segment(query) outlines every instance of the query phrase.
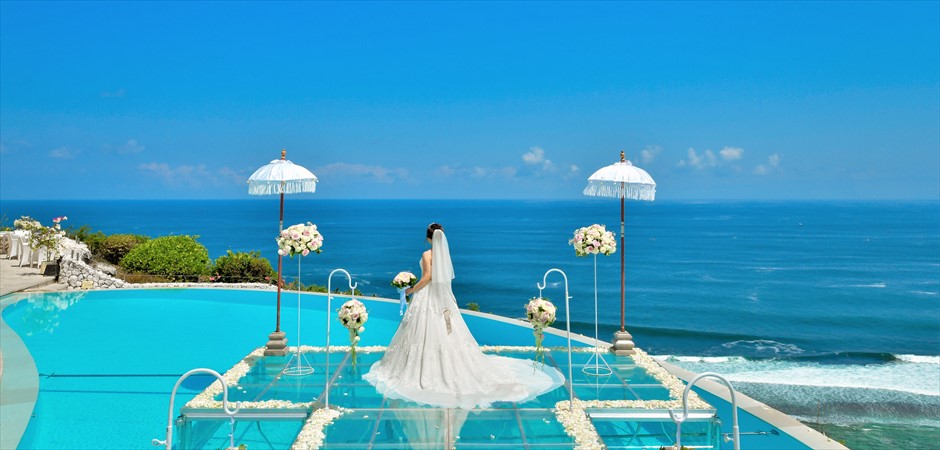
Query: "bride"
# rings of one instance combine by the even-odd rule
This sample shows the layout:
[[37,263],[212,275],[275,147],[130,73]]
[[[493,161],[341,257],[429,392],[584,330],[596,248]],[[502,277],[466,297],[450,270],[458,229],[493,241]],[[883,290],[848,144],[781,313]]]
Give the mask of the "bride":
[[364,378],[386,397],[441,407],[471,409],[477,407],[485,408],[498,401],[524,402],[561,385],[565,378],[555,369],[546,366],[536,371],[533,361],[483,354],[460,314],[451,286],[454,273],[446,237],[440,224],[433,223],[428,227],[426,235],[432,246],[432,250],[425,251],[420,262],[422,275],[416,285],[405,292],[414,296],[399,327],[382,359],[374,364]]

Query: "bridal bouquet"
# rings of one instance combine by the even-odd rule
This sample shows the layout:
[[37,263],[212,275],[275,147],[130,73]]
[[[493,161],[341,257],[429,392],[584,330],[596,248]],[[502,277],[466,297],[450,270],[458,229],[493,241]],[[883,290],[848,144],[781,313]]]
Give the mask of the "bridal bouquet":
[[586,256],[599,253],[605,255],[610,255],[616,251],[616,241],[613,232],[607,231],[604,225],[595,224],[575,230],[573,238],[569,240],[569,244],[573,245],[577,256]]
[[525,305],[527,318],[533,326],[536,345],[536,362],[541,361],[544,365],[544,350],[542,346],[542,342],[544,337],[544,329],[554,323],[556,316],[556,308],[548,299],[540,297],[534,297]]
[[368,318],[368,313],[364,304],[357,300],[351,299],[343,304],[338,311],[338,318],[349,331],[350,336],[352,364],[356,365],[356,346],[360,339],[359,334],[365,331],[364,325]]
[[400,295],[400,316],[403,315],[406,303],[406,296],[405,291],[408,287],[412,287],[417,283],[417,278],[412,272],[403,271],[396,275],[391,283],[392,286],[396,287]]
[[292,256],[299,254],[306,257],[310,252],[320,253],[323,241],[323,236],[317,231],[317,226],[309,222],[305,224],[295,224],[282,231],[277,238],[278,250],[278,254],[282,256]]

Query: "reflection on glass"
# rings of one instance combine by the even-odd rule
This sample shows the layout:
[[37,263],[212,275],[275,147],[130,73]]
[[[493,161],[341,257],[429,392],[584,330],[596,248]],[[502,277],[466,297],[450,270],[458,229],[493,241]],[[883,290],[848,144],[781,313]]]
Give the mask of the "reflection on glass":
[[66,291],[57,293],[42,293],[30,294],[26,300],[28,304],[25,309],[22,318],[25,332],[28,337],[38,333],[53,333],[55,328],[59,325],[60,314],[80,301],[85,295],[87,291]]

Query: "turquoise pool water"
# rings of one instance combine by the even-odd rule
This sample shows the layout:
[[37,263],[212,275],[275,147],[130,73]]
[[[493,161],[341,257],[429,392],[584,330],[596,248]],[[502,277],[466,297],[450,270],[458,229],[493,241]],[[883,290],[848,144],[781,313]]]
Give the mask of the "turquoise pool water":
[[[223,373],[253,349],[263,345],[274,326],[275,293],[266,291],[199,289],[172,289],[19,294],[3,298],[14,303],[3,310],[4,321],[20,335],[35,360],[40,377],[40,391],[33,418],[18,448],[60,449],[151,448],[151,438],[163,438],[171,388],[182,373],[201,366]],[[552,408],[557,401],[568,399],[567,389],[559,388],[525,404],[497,404],[491,409],[467,414],[386,401],[358,377],[381,353],[361,354],[358,367],[352,368],[345,354],[331,354],[331,366],[344,377],[331,388],[330,402],[356,411],[341,417],[327,431],[326,448],[400,447],[409,448],[441,448],[442,439],[456,438],[458,448],[528,447],[533,448],[573,448],[574,442],[553,418]],[[574,354],[574,391],[580,399],[613,399],[668,400],[669,392],[627,358],[608,358],[615,370],[615,377],[588,377],[579,370],[589,354]],[[313,354],[310,362],[318,369],[318,375],[270,390],[270,377],[285,360],[267,359],[255,366],[240,390],[232,391],[233,400],[257,401],[266,397],[303,401],[322,400],[324,354]],[[676,430],[670,422],[594,422],[609,448],[656,448],[667,443]],[[287,447],[299,430],[303,420],[238,420],[235,429],[236,442],[246,443],[250,449]],[[531,330],[526,327],[466,314],[467,323],[481,345],[533,345]],[[387,345],[399,323],[398,304],[362,298],[371,312],[360,346]],[[302,345],[325,346],[326,297],[321,294],[301,294]],[[226,421],[193,419],[186,436],[198,448],[225,448],[230,427]],[[292,346],[297,343],[297,293],[284,293],[282,300],[282,326]],[[178,392],[174,417],[179,416],[182,406],[214,380],[203,375],[188,378]],[[336,322],[331,328],[333,345],[348,344],[348,332]],[[549,362],[567,374],[567,358],[563,351],[550,354]],[[427,424],[442,420],[455,422],[448,429],[460,434],[445,436]],[[546,346],[563,346],[567,342],[559,336],[546,335]],[[716,433],[689,425],[690,436]],[[335,310],[346,299],[335,297],[331,309]],[[508,355],[532,358],[524,352]]]

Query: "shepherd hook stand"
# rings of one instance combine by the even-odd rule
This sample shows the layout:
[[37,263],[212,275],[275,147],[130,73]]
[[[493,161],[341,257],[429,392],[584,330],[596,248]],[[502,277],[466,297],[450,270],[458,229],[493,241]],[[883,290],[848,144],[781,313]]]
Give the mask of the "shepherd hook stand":
[[559,273],[563,276],[565,285],[565,295],[566,329],[568,345],[568,379],[566,380],[569,392],[570,400],[573,401],[575,397],[573,391],[572,351],[570,327],[570,316],[569,301],[571,297],[569,295],[567,274],[563,271],[556,268],[551,268],[543,276],[543,282],[540,284],[536,283],[539,290],[539,297],[542,298],[542,291],[547,285],[547,278],[548,274],[554,271]]
[[222,404],[223,412],[229,416],[231,427],[229,436],[230,442],[229,449],[235,449],[234,442],[234,417],[239,411],[241,407],[240,403],[236,403],[234,409],[229,410],[228,393],[228,386],[219,373],[211,369],[203,368],[199,368],[188,371],[179,378],[174,387],[171,394],[165,440],[152,439],[151,443],[155,446],[165,446],[165,450],[172,450],[172,439],[174,402],[175,396],[179,387],[184,380],[190,376],[199,373],[213,375],[221,384],[223,389]]
[[[688,418],[688,394],[695,383],[699,380],[707,377],[714,378],[720,381],[729,389],[731,398],[732,408],[732,422],[733,446],[734,450],[740,450],[740,434],[739,430],[735,391],[731,384],[725,377],[713,372],[704,372],[692,378],[685,389],[682,396],[683,404],[683,412],[681,417],[675,415],[672,409],[668,410],[672,420],[676,423],[677,427],[675,449],[681,449],[681,423]],[[726,435],[725,442],[729,441]]]
[[594,257],[594,296],[595,318],[595,334],[594,353],[582,368],[582,372],[591,376],[607,376],[611,375],[613,371],[600,353],[598,334],[598,309],[597,270],[597,255],[595,252]]
[[350,292],[354,299],[355,289],[359,283],[353,283],[349,272],[341,268],[332,270],[328,278],[328,286],[327,293],[328,301],[326,319],[326,368],[324,377],[325,381],[325,408],[329,409],[329,400],[330,384],[329,382],[330,342],[331,305],[332,295],[331,283],[332,277],[336,272],[341,272],[346,275],[349,283]]
[[[287,364],[282,372],[285,376],[304,376],[314,373],[314,369],[309,363],[301,352],[301,284],[300,267],[303,256],[298,257],[297,303],[297,323],[298,321],[297,332],[296,351]],[[292,367],[291,363],[294,363]]]

